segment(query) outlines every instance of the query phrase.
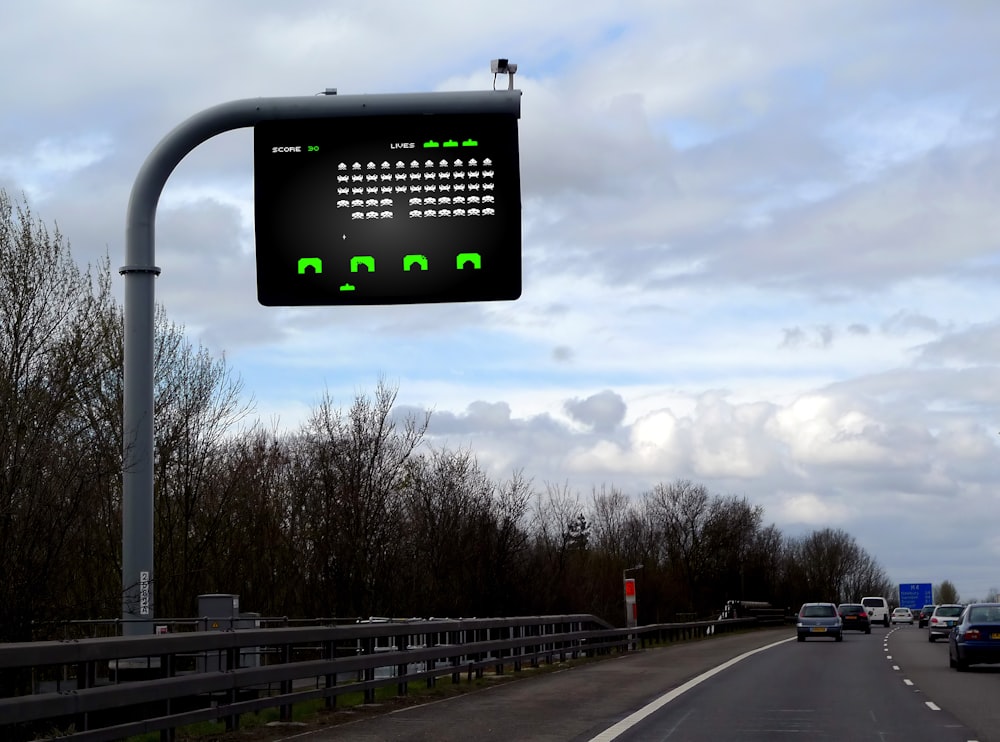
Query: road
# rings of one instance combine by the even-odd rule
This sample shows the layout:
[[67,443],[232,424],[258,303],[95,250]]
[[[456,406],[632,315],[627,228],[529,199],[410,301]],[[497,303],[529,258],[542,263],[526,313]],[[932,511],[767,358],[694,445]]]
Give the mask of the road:
[[888,629],[876,627],[871,634],[849,633],[841,644],[827,639],[796,643],[792,629],[782,628],[653,649],[516,682],[501,682],[493,688],[425,705],[409,707],[319,731],[285,737],[300,742],[420,742],[462,740],[531,740],[569,742],[597,742],[649,740],[768,740],[781,739],[958,742],[1000,740],[1000,667],[987,666],[962,674],[948,668],[946,642],[927,643],[925,630],[907,626]]

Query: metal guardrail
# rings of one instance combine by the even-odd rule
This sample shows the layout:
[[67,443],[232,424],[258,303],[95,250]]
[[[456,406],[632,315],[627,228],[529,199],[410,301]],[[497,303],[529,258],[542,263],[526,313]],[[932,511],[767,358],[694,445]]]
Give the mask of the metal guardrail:
[[524,665],[628,650],[652,644],[701,638],[758,625],[754,619],[661,624],[626,629],[614,628],[590,614],[485,619],[380,621],[350,625],[206,631],[160,635],[0,644],[0,681],[9,687],[21,681],[23,694],[0,698],[0,737],[6,740],[56,738],[93,742],[116,740],[132,735],[159,731],[163,740],[172,740],[177,727],[200,721],[224,720],[228,730],[238,728],[240,714],[279,707],[282,719],[290,719],[293,704],[320,698],[332,709],[339,695],[362,692],[366,701],[373,701],[376,688],[395,685],[399,695],[406,695],[408,683],[423,681],[432,687],[438,678],[450,676],[457,683],[463,675],[481,677],[485,669],[520,671]]

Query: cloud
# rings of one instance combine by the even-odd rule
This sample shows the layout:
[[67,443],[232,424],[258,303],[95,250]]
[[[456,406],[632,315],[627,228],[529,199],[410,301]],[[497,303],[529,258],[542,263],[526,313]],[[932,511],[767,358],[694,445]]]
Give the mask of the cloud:
[[609,389],[582,399],[575,398],[564,402],[564,410],[572,419],[589,427],[596,432],[605,433],[610,432],[623,421],[626,413],[626,405],[621,396]]

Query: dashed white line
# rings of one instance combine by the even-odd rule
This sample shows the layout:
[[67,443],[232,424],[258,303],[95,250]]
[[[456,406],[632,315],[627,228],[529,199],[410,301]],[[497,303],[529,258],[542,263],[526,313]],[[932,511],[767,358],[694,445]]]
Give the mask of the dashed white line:
[[912,686],[914,685],[912,681],[908,679],[903,679],[904,684],[908,686]]
[[926,701],[925,704],[927,707],[934,711],[940,711],[941,709],[934,703],[930,701]]

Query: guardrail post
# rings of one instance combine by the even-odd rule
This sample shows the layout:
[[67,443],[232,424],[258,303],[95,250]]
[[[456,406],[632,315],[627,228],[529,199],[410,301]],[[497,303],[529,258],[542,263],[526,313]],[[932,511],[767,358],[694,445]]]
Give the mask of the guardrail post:
[[[336,660],[336,644],[333,640],[323,641],[323,650],[324,658],[328,660]],[[337,678],[336,673],[327,673],[324,677],[326,690],[336,686]],[[336,694],[331,693],[325,696],[325,707],[331,710],[336,707]]]
[[[292,719],[292,704],[284,704],[279,707],[279,720],[283,722],[290,722]],[[281,660],[283,664],[291,663],[292,655],[292,648],[290,644],[286,643],[280,646]],[[279,685],[281,695],[291,694],[293,685],[291,680],[282,680]]]

